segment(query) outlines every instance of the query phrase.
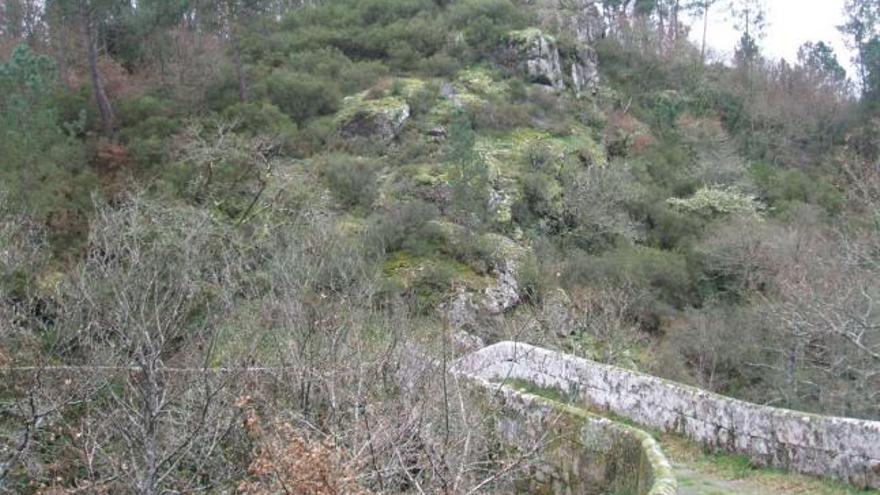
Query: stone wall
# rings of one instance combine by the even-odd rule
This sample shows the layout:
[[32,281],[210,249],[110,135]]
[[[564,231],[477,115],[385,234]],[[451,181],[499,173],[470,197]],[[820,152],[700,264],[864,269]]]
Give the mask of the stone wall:
[[517,488],[517,493],[543,493],[581,495],[597,495],[611,493],[623,495],[673,495],[677,486],[671,467],[653,437],[642,431],[536,395],[520,391],[508,386],[491,382],[475,375],[469,375],[463,370],[458,370],[458,376],[466,378],[467,400],[469,408],[483,408],[493,419],[495,436],[503,445],[523,453],[529,460],[525,465],[528,471],[521,476]]
[[613,413],[647,427],[680,433],[710,448],[748,456],[755,463],[819,476],[836,478],[861,487],[880,488],[880,422],[814,415],[748,403],[648,375],[622,369],[519,343],[503,342],[485,348],[461,359],[455,366],[459,372],[492,382],[510,379],[526,380],[539,386],[559,388],[588,407]]

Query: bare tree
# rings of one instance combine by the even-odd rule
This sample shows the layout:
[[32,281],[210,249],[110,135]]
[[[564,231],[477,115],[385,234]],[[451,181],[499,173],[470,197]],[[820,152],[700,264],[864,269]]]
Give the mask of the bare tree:
[[[736,311],[716,312],[709,325],[725,328],[728,321],[737,321],[736,327],[742,335],[741,345],[731,346],[726,355],[728,371],[754,378],[751,399],[780,405],[842,415],[877,417],[880,370],[880,313],[875,302],[878,296],[876,256],[870,247],[877,233],[848,233],[825,226],[814,209],[800,209],[794,223],[783,225],[751,220],[751,226],[734,224],[723,227],[701,247],[718,277],[728,287],[727,297],[747,304]],[[699,343],[692,338],[686,345],[693,347]]]
[[231,429],[235,418],[234,393],[226,389],[236,376],[209,369],[214,347],[214,323],[225,311],[223,298],[213,297],[217,289],[234,290],[233,258],[220,230],[209,217],[193,210],[158,207],[135,197],[119,209],[100,207],[90,235],[90,253],[76,270],[65,293],[59,324],[71,338],[67,359],[89,371],[89,382],[106,384],[101,405],[88,408],[86,414],[70,425],[72,446],[83,451],[94,447],[93,464],[99,466],[88,471],[100,478],[87,480],[93,484],[117,484],[141,495],[154,495],[174,485],[179,490],[204,481],[198,479],[199,467],[211,461],[218,452],[218,443]]

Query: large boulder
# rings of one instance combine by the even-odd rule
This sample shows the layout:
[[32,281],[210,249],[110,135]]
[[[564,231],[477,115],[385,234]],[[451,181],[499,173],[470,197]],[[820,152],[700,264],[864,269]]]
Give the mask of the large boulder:
[[410,116],[410,107],[403,98],[391,97],[373,100],[359,99],[347,102],[345,107],[339,118],[339,134],[346,138],[373,138],[385,142],[390,142],[397,137]]
[[532,28],[524,30],[511,32],[508,37],[508,48],[505,59],[508,65],[513,65],[526,75],[532,83],[550,86],[558,89],[562,89],[565,85],[559,50],[555,38],[536,28]]

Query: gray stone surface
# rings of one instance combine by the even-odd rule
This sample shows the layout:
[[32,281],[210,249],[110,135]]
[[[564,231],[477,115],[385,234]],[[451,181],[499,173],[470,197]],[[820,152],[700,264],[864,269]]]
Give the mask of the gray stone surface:
[[346,138],[353,138],[357,137],[377,139],[387,143],[396,138],[410,117],[410,106],[405,102],[392,97],[381,100],[363,102],[354,108],[344,112],[339,129],[340,135]]
[[603,17],[595,0],[530,0],[542,23],[542,28],[573,40],[576,48],[573,53],[565,53],[561,60],[567,83],[577,94],[589,93],[594,91],[598,82],[598,58],[594,48],[596,42],[604,36],[605,28]]
[[578,95],[593,92],[598,80],[598,64],[595,53],[591,50],[579,50],[577,58],[569,62],[570,68],[571,86]]
[[560,60],[560,55],[555,38],[535,28],[510,33],[508,40],[508,57],[531,82],[561,89],[565,86],[564,77]]
[[577,41],[565,51],[561,50],[556,38],[537,28],[511,32],[508,37],[508,48],[503,60],[508,66],[515,67],[533,83],[542,84],[557,89],[568,87],[580,95],[594,90],[598,79],[598,63],[596,54],[591,45]]
[[677,485],[671,466],[655,440],[645,432],[562,404],[491,381],[462,367],[455,367],[452,372],[462,378],[470,392],[466,399],[470,408],[483,408],[495,419],[497,439],[507,446],[529,454],[532,459],[518,493],[533,493],[593,495],[612,493],[624,493],[636,495],[671,495],[676,493]]
[[567,391],[588,407],[612,412],[644,426],[680,433],[710,448],[745,455],[758,465],[770,466],[818,476],[831,477],[862,487],[880,488],[880,422],[815,415],[752,404],[658,378],[519,343],[501,342],[462,358],[455,366],[461,372],[488,380],[510,378],[526,380],[539,386],[556,387]]

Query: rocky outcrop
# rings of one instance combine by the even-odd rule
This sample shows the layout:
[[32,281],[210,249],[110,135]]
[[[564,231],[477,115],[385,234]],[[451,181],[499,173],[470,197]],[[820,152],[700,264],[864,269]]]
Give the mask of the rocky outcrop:
[[579,95],[592,91],[598,79],[598,72],[596,56],[590,45],[578,43],[564,48],[559,45],[556,38],[537,28],[509,33],[507,48],[504,58],[505,65],[516,69],[527,77],[530,82],[547,86],[557,89],[569,88]]
[[388,97],[376,100],[367,100],[359,99],[347,103],[346,107],[339,117],[339,134],[345,138],[374,138],[387,143],[395,139],[400,132],[410,116],[410,107],[402,98]]
[[564,87],[564,77],[560,60],[560,53],[555,38],[536,28],[519,31],[515,31],[509,34],[507,59],[529,78],[531,82],[560,89]]
[[481,307],[490,315],[497,315],[509,310],[516,306],[520,300],[520,288],[517,280],[518,268],[528,255],[528,251],[510,238],[497,234],[485,234],[485,242],[494,247],[492,256],[493,260],[492,264],[495,275],[495,283],[483,291]]
[[567,55],[566,59],[570,77],[569,82],[570,87],[579,95],[587,93],[591,93],[595,90],[598,79],[598,63],[596,54],[591,48],[579,48],[575,49],[573,53]]
[[[541,22],[541,27],[510,33],[508,56],[518,57],[516,65],[535,82],[558,88],[567,87],[579,95],[594,92],[598,82],[598,59],[594,47],[596,42],[604,36],[605,28],[603,19],[595,0],[529,0]],[[571,41],[564,46],[556,40],[563,38]],[[558,33],[559,39],[546,33]]]
[[[489,263],[490,282],[482,288],[459,286],[458,290],[442,309],[451,326],[460,329],[476,329],[479,317],[499,315],[515,307],[522,300],[518,280],[518,269],[530,254],[530,251],[513,240],[500,234],[489,233],[482,236],[479,242],[486,246],[492,246]],[[444,242],[452,246],[462,243],[466,233],[461,226],[445,222],[433,222],[439,232],[445,237]]]

